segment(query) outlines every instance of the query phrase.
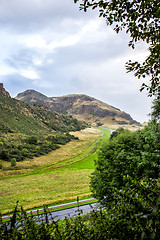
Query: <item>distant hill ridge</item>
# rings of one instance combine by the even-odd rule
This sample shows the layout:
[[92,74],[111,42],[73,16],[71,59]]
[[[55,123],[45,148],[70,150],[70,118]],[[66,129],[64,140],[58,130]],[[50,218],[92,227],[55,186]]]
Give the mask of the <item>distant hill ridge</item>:
[[34,90],[27,90],[23,92],[18,94],[16,98],[17,99],[24,102],[34,105],[39,105],[43,107],[54,111],[58,113],[62,113],[64,114],[71,115],[79,120],[82,120],[92,124],[99,124],[97,123],[106,124],[110,123],[113,124],[139,124],[137,121],[133,120],[133,119],[129,114],[124,112],[119,109],[105,103],[92,97],[82,94],[74,94],[57,97],[48,97]]

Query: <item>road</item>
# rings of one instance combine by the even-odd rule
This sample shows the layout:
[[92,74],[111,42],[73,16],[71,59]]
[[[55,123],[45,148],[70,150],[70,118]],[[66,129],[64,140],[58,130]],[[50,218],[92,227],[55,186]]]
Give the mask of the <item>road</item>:
[[[72,202],[58,205],[48,207],[48,211],[49,209],[53,218],[54,217],[56,216],[56,219],[63,219],[65,216],[70,215],[70,217],[75,215],[78,208],[79,207],[71,207],[75,204],[77,204],[77,201],[74,201],[76,202]],[[86,203],[86,205],[80,206],[79,209],[80,209],[85,213],[89,212],[91,210],[90,204],[88,204],[87,203],[88,202],[96,199],[92,198],[91,198],[89,199],[79,200],[79,203]],[[37,211],[38,210],[39,213],[45,210],[43,209],[45,208],[34,210],[25,212],[28,214],[32,213],[36,213]],[[2,219],[9,219],[13,216],[11,215],[7,215],[9,216],[3,216]],[[67,209],[59,210],[55,210],[63,207],[68,207]],[[91,204],[92,206],[96,206],[96,204],[94,203]],[[53,212],[50,210],[54,210]]]
[[101,128],[109,130],[111,133],[115,131],[115,130],[108,128],[104,128],[106,127],[98,126]]
[[[54,220],[63,220],[65,217],[70,218],[76,216],[81,212],[81,214],[85,214],[90,212],[92,209],[93,208],[95,209],[97,207],[97,203],[91,203],[93,204],[88,204],[78,207],[80,208],[76,207],[70,208],[62,210],[60,210],[52,212],[51,213],[49,216],[49,220],[50,219],[54,218]],[[40,221],[44,219],[45,219],[45,217],[43,213],[39,219]],[[80,211],[77,210],[79,209]]]
[[[52,222],[53,220],[55,221],[59,220],[63,220],[66,218],[64,217],[71,218],[77,216],[78,214],[82,215],[88,213],[94,209],[98,209],[98,205],[97,203],[93,203],[91,204],[87,204],[82,206],[69,208],[68,209],[60,210],[48,213],[47,216],[47,222]],[[33,217],[34,221],[35,220],[37,224],[39,224],[43,222],[44,222],[45,224],[46,220],[45,214],[40,214]],[[23,216],[22,219],[16,221],[16,227],[20,229],[23,227]],[[5,226],[9,229],[11,228],[12,222],[10,221],[6,223],[5,222],[0,224],[1,225],[4,227]]]

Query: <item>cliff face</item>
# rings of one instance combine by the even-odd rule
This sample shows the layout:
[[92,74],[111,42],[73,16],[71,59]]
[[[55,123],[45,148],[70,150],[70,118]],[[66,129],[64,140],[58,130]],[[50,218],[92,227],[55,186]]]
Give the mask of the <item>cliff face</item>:
[[75,94],[58,97],[48,97],[36,91],[32,90],[28,90],[26,91],[18,94],[16,98],[17,99],[21,101],[29,103],[33,105],[37,105],[41,104],[44,108],[44,106],[49,109],[58,113],[61,113],[71,115],[78,119],[78,120],[82,120],[92,124],[93,123],[95,124],[99,122],[103,124],[113,123],[114,124],[136,124],[138,123],[134,120],[132,118],[129,114],[122,111],[121,110],[109,105],[108,104],[86,95],[80,94]]
[[4,96],[5,95],[9,97],[11,97],[9,93],[6,91],[3,85],[3,83],[0,83],[0,94],[1,92]]

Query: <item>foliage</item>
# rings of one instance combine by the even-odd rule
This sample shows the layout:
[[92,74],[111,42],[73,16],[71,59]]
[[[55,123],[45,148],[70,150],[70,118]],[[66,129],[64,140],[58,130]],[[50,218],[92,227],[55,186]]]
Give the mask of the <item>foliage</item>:
[[78,138],[68,133],[60,133],[60,132],[56,134],[51,134],[32,136],[20,135],[17,136],[16,134],[8,135],[3,135],[0,139],[3,143],[0,149],[0,159],[2,159],[6,161],[12,161],[12,158],[16,158],[17,162],[24,160],[26,158],[33,158],[34,156],[38,156],[46,154],[53,150],[57,150],[60,146],[58,145],[64,145],[73,139],[78,140]]
[[[160,205],[159,190],[160,185],[159,180],[160,154],[160,125],[156,123],[151,123],[141,131],[133,132],[126,130],[116,136],[111,138],[108,144],[101,149],[96,165],[96,169],[92,175],[91,182],[91,188],[95,197],[110,211],[114,218],[118,216],[121,220],[125,219],[126,222],[130,222],[130,227],[135,227],[135,224],[141,228],[145,239],[158,239],[157,234],[158,222],[160,219],[160,214],[159,209]],[[148,221],[148,227],[146,226]],[[148,238],[146,236],[150,234]]]
[[16,165],[16,158],[12,158],[11,161],[11,167],[17,166]]
[[151,115],[151,118],[153,121],[160,122],[160,96],[158,96],[158,97],[154,99],[152,106],[152,111],[150,115]]
[[30,136],[28,140],[28,143],[31,144],[37,144],[37,137],[35,136]]
[[119,128],[115,131],[113,131],[110,137],[110,139],[111,139],[118,136],[120,134],[124,132],[124,128],[121,127]]
[[[126,33],[130,34],[130,38],[129,45],[133,48],[135,47],[135,43],[142,41],[146,42],[149,46],[149,55],[142,64],[136,61],[132,63],[130,59],[126,66],[128,72],[133,71],[138,78],[142,77],[144,78],[149,75],[150,77],[150,86],[145,83],[142,84],[141,91],[145,88],[148,90],[150,96],[157,94],[160,90],[160,82],[159,75],[160,63],[159,59],[160,53],[160,27],[159,23],[160,13],[160,2],[157,0],[149,0],[130,1],[128,0],[124,1],[116,0],[112,1],[104,0],[81,0],[80,9],[86,12],[88,8],[93,8],[91,9],[99,8],[99,16],[105,18],[108,25],[114,25],[114,29],[118,34],[120,30],[126,29]],[[75,3],[80,0],[74,0]]]
[[[0,238],[3,240],[8,240],[17,239],[21,240],[25,239],[32,240],[41,240],[45,239],[52,240],[60,240],[70,240],[80,239],[87,240],[123,240],[125,239],[132,240],[136,239],[143,240],[159,239],[160,235],[160,227],[158,222],[154,225],[148,221],[147,217],[143,218],[140,216],[136,216],[134,224],[131,225],[131,220],[133,223],[133,218],[130,219],[128,215],[128,221],[124,218],[124,214],[113,216],[106,213],[106,211],[101,209],[97,211],[97,210],[92,209],[91,214],[83,215],[83,213],[78,206],[77,211],[77,216],[72,218],[66,218],[62,221],[58,220],[56,221],[48,211],[46,207],[44,209],[44,214],[40,215],[38,212],[38,216],[36,219],[33,215],[29,216],[26,213],[22,208],[19,213],[17,206],[16,207],[12,217],[9,222],[0,221]],[[140,226],[136,220],[141,217],[141,224]],[[147,231],[147,235],[143,232],[144,227]],[[155,229],[157,231],[154,233]]]
[[93,175],[91,185],[96,196],[100,200],[108,203],[111,203],[105,199],[108,198],[114,201],[114,189],[117,188],[121,190],[122,187],[127,188],[126,183],[126,178],[133,179],[139,182],[143,187],[144,181],[146,181],[155,180],[159,178],[159,171],[160,137],[160,125],[155,123],[151,123],[142,130],[137,132],[130,132],[129,130],[125,130],[120,134],[115,137],[110,139],[109,143],[103,147],[99,153],[98,161],[96,163],[96,169]]

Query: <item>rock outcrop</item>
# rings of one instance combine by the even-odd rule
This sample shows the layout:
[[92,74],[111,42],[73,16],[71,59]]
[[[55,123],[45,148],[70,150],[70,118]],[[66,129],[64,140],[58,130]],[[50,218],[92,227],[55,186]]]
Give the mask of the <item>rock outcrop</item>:
[[0,83],[0,94],[1,92],[4,96],[5,95],[9,97],[11,97],[9,93],[6,91],[3,85],[3,83]]

